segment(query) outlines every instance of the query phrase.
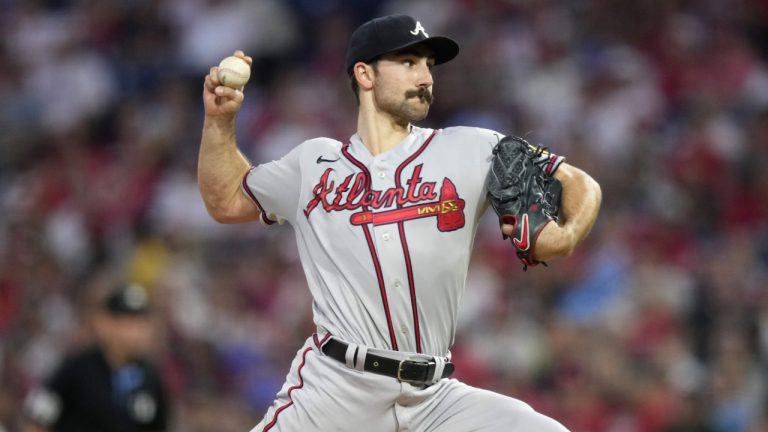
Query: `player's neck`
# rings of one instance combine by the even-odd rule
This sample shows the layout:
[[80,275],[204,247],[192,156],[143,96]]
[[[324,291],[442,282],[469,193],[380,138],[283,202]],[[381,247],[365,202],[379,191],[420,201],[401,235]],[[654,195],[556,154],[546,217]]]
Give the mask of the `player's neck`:
[[371,108],[367,109],[361,106],[358,117],[357,133],[363,143],[374,156],[385,152],[397,146],[410,133],[411,127],[410,123],[398,120],[385,113]]
[[103,354],[107,362],[112,370],[117,370],[129,363],[131,359],[127,352],[125,350],[115,347],[104,345],[102,351]]

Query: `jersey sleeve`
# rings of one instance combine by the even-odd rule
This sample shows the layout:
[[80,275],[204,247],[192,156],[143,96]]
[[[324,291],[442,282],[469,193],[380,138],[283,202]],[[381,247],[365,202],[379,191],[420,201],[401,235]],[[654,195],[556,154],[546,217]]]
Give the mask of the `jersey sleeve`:
[[269,225],[286,221],[293,223],[296,216],[300,193],[301,175],[300,158],[303,144],[295,148],[285,156],[279,160],[254,166],[244,177],[242,183],[242,192],[255,203],[261,213],[261,218],[264,223]]
[[493,149],[505,135],[490,129],[480,128],[474,128],[473,131],[476,137],[475,156],[476,160],[475,162],[480,169],[482,176],[482,189],[483,187],[482,199],[478,205],[479,209],[478,213],[478,217],[482,216],[490,206],[487,193],[485,193],[485,178],[487,174],[493,154]]
[[488,158],[491,157],[493,149],[499,141],[505,137],[505,135],[493,130],[482,128],[471,128],[476,138],[475,141],[478,147],[476,151],[484,158]]

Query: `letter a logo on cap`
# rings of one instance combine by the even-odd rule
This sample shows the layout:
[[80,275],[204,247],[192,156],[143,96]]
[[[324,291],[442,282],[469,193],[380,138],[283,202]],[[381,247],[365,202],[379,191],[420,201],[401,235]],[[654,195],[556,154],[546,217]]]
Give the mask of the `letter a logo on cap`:
[[411,34],[416,35],[420,32],[426,37],[428,38],[429,36],[425,31],[425,30],[422,26],[419,21],[417,21],[416,26],[414,30],[410,31]]

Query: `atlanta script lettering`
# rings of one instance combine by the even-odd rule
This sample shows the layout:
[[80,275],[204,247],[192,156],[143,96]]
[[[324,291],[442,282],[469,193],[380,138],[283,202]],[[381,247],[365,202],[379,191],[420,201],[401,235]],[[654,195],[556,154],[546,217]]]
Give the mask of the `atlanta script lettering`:
[[407,204],[417,203],[427,200],[435,200],[437,196],[435,182],[423,182],[421,176],[422,164],[415,166],[410,177],[406,182],[406,187],[396,187],[381,191],[366,191],[366,175],[361,172],[349,175],[337,186],[335,181],[330,179],[333,168],[326,169],[313,189],[313,197],[307,205],[304,211],[305,216],[309,217],[311,212],[320,205],[327,212],[349,210],[353,210],[363,207],[368,207],[372,209],[387,208],[396,204],[401,207]]

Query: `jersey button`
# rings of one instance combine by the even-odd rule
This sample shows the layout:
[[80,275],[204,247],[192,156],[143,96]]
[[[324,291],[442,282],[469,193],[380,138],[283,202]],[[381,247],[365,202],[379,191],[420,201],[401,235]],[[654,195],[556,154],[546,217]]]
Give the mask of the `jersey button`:
[[378,175],[381,178],[385,178],[386,174],[384,171],[380,171]]
[[383,240],[388,241],[390,240],[390,234],[388,233],[384,233],[382,236]]

